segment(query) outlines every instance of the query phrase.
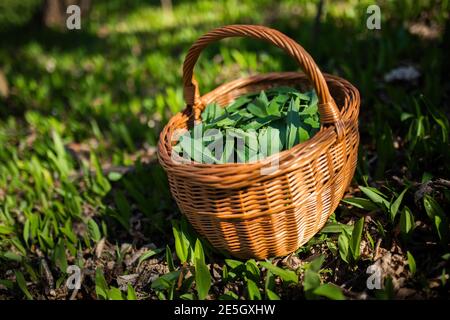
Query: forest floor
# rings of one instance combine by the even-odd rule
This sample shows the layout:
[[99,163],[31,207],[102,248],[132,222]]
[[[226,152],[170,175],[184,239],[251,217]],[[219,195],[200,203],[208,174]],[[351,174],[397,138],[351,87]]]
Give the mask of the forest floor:
[[[32,24],[5,33],[0,51],[0,107],[0,299],[340,299],[424,299],[449,297],[450,250],[449,245],[450,176],[449,117],[450,70],[447,55],[449,51],[448,2],[409,1],[381,2],[382,30],[369,30],[366,26],[368,1],[335,1],[327,3],[323,16],[317,21],[314,1],[224,1],[201,0],[174,5],[172,13],[163,12],[159,6],[139,0],[125,6],[121,1],[97,1],[80,31],[61,31],[39,28]],[[350,188],[325,227],[306,244],[290,255],[265,261],[238,260],[217,251],[195,233],[180,213],[170,194],[166,177],[156,158],[156,146],[161,129],[171,116],[183,109],[181,67],[186,52],[195,39],[212,28],[231,23],[263,24],[284,32],[306,48],[323,71],[350,80],[361,92],[360,128],[361,140],[357,170]],[[254,73],[299,69],[293,61],[265,43],[246,39],[235,39],[212,45],[202,55],[196,72],[203,94],[225,82]],[[78,269],[81,277],[81,287],[74,290],[68,286]],[[206,259],[195,260],[203,251]]]

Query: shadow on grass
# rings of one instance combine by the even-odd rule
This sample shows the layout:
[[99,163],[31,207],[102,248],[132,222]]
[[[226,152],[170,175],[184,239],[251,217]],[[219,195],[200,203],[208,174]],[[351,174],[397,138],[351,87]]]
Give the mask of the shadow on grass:
[[164,246],[168,243],[172,243],[173,240],[171,228],[171,220],[180,217],[180,213],[170,194],[166,176],[163,169],[155,159],[149,163],[143,164],[138,161],[136,166],[124,169],[127,170],[119,179],[111,184],[111,191],[104,197],[103,202],[107,208],[106,213],[106,218],[108,229],[108,239],[112,242],[127,242],[137,246],[148,245],[150,240],[158,247]]

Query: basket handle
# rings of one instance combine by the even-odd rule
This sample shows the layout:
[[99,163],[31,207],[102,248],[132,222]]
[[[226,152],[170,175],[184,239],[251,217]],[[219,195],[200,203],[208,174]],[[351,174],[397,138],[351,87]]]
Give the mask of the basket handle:
[[201,101],[197,82],[193,76],[193,69],[203,49],[210,43],[229,37],[249,37],[264,40],[284,50],[297,61],[309,80],[313,85],[318,96],[319,104],[320,121],[324,124],[333,124],[336,128],[338,139],[339,141],[344,137],[345,133],[344,127],[339,110],[329,91],[327,84],[320,70],[310,55],[305,50],[305,49],[292,39],[279,31],[264,26],[254,25],[229,25],[212,30],[202,36],[192,45],[187,54],[183,66],[183,74],[184,98],[187,106],[193,109],[194,116],[195,120],[199,120],[201,112],[203,108]]

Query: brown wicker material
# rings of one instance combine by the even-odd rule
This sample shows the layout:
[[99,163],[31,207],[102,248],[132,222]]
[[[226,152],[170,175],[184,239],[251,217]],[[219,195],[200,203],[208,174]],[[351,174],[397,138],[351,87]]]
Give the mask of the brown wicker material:
[[[231,25],[212,30],[197,40],[189,50],[183,66],[184,93],[187,106],[185,110],[172,117],[161,133],[158,148],[159,159],[168,176],[171,192],[182,212],[198,232],[209,240],[214,247],[227,251],[237,257],[263,259],[269,257],[286,255],[297,249],[319,231],[336,208],[353,176],[356,164],[359,139],[358,118],[360,99],[358,90],[344,79],[332,75],[322,74],[310,55],[296,42],[278,31],[263,26],[243,25]],[[225,106],[244,93],[285,85],[304,90],[314,88],[318,96],[321,125],[320,131],[310,139],[291,148],[263,160],[248,163],[206,164],[197,163],[181,164],[171,160],[172,136],[175,130],[188,128],[194,120],[200,120],[201,112],[206,105],[214,101]],[[228,37],[243,36],[262,39],[283,49],[299,63],[304,73],[290,72],[278,72],[252,76],[227,83],[200,97],[196,82],[193,78],[193,69],[201,51],[211,42]],[[261,168],[268,167],[275,156],[279,159],[279,167],[270,175],[261,174]]]

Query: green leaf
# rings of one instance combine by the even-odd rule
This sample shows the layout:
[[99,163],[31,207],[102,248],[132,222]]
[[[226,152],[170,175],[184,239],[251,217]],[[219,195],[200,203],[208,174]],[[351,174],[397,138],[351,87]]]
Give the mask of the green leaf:
[[[316,129],[320,128],[320,123],[318,117],[309,117],[305,119],[304,118],[304,123],[310,125],[312,129],[313,128]],[[311,132],[316,132],[316,130],[311,130]],[[317,108],[316,109],[317,111]]]
[[180,136],[179,142],[184,152],[188,155],[191,160],[192,158],[195,162],[202,163],[214,163],[217,161],[209,149],[203,146],[202,126],[197,124],[194,128],[194,133],[193,137],[187,134]]
[[178,223],[174,222],[173,221],[172,228],[175,240],[175,247],[176,253],[181,263],[185,263],[186,262],[188,258],[189,248],[189,242],[186,236],[180,229]]
[[167,244],[166,246],[166,261],[170,272],[171,272],[175,270],[174,264],[172,256],[172,253],[169,246]]
[[412,254],[408,251],[407,252],[408,265],[412,276],[414,276],[416,272],[416,263],[414,258]]
[[409,208],[405,206],[403,210],[402,211],[400,218],[400,230],[403,236],[409,236],[410,232],[413,230],[414,226],[414,218]]
[[138,265],[139,265],[145,260],[163,251],[165,249],[161,248],[156,248],[158,249],[151,249],[142,254],[139,259]]
[[278,118],[273,116],[266,116],[268,117],[261,118],[257,118],[253,119],[249,122],[242,126],[242,129],[245,130],[257,130],[261,128],[266,125],[267,125],[273,121],[278,120]]
[[315,91],[313,90],[310,91],[304,94],[309,98],[309,106],[317,106],[318,104],[318,97]]
[[97,268],[96,270],[95,283],[95,291],[98,298],[102,298],[106,301],[108,299],[109,287],[104,277],[103,272],[101,268]]
[[376,189],[371,187],[367,187],[359,186],[360,189],[369,199],[380,207],[386,209],[390,207],[390,204],[381,193],[381,192]]
[[309,139],[310,137],[310,136],[307,130],[305,129],[300,125],[298,128],[298,138],[299,143],[301,143]]
[[2,279],[0,279],[0,285],[2,285],[8,289],[11,290],[14,288],[14,282],[10,280]]
[[314,272],[319,272],[322,265],[325,259],[325,257],[324,255],[320,255],[309,263],[308,269],[313,271]]
[[269,156],[277,153],[281,150],[283,146],[280,139],[280,131],[276,128],[272,127],[268,127],[259,131],[258,140],[260,146],[260,150],[265,156]]
[[212,104],[208,104],[202,113],[202,119],[205,123],[212,122],[213,120],[218,118],[224,114],[225,114],[225,110],[222,108],[216,103],[210,103]]
[[360,246],[362,235],[364,224],[364,218],[360,218],[356,223],[353,229],[352,234],[350,245],[350,250],[351,250],[354,261],[358,260],[360,256]]
[[175,270],[177,271],[170,272],[161,276],[153,281],[151,285],[151,288],[156,290],[160,290],[169,289],[172,285],[178,278],[180,274],[180,270]]
[[110,183],[104,175],[103,172],[100,162],[96,154],[92,152],[90,154],[90,161],[93,166],[95,170],[95,180],[94,180],[96,188],[96,192],[99,194],[103,194],[109,191],[111,187]]
[[261,104],[251,103],[247,106],[247,110],[253,115],[259,118],[264,118],[268,116],[267,112],[264,105]]
[[242,109],[237,112],[243,119],[241,120],[244,121],[248,121],[252,119],[254,119],[254,117],[251,113],[246,110],[248,109]]
[[231,259],[225,259],[225,262],[230,268],[235,269],[243,265],[244,265],[244,263],[240,261]]
[[354,197],[352,198],[346,198],[341,200],[341,202],[343,202],[347,204],[349,204],[355,207],[369,211],[373,211],[379,209],[379,207],[372,202],[372,201],[365,198]]
[[196,239],[194,254],[194,258],[195,260],[199,260],[200,262],[205,263],[205,257],[202,244],[200,240],[198,239]]
[[[40,277],[39,276],[31,265],[25,261],[23,261],[22,264],[24,266],[25,270],[28,274],[30,277],[30,281],[32,281],[34,283],[38,282],[40,279]],[[42,266],[42,260],[39,264]]]
[[181,295],[180,294],[180,299],[185,300],[195,300],[195,296],[191,293],[185,293]]
[[300,105],[300,101],[297,97],[297,99],[291,99],[289,105],[286,121],[287,121],[287,137],[286,148],[289,149],[299,142],[297,130],[300,128],[300,118],[299,111]]
[[267,289],[265,290],[267,298],[270,300],[281,300],[279,296],[271,290],[269,289]]
[[351,233],[353,229],[353,226],[351,226],[336,222],[327,222],[324,227],[320,230],[320,233],[338,233],[347,232]]
[[23,232],[23,238],[25,242],[25,244],[28,244],[28,240],[30,239],[30,230],[31,220],[29,219],[28,218],[25,222]]
[[[250,134],[240,129],[229,128],[228,130],[227,128],[227,135],[232,136],[230,137],[236,138],[236,147],[235,151],[236,151],[238,157],[237,160],[239,162],[244,162],[248,161],[249,152],[247,147],[248,141],[250,137]],[[256,135],[252,138],[256,139]]]
[[270,104],[269,103],[269,101],[266,94],[264,90],[263,89],[260,93],[258,98],[257,99],[266,105]]
[[346,232],[342,232],[339,236],[338,239],[338,243],[339,253],[341,257],[341,259],[347,263],[349,263],[349,237],[347,233]]
[[428,195],[425,195],[423,200],[425,209],[429,218],[434,224],[436,231],[441,242],[444,246],[448,243],[449,225],[448,219],[443,210],[440,206],[435,199]]
[[429,182],[433,179],[433,175],[429,172],[425,172],[427,171],[423,172],[421,182],[423,184]]
[[273,274],[268,270],[266,274],[265,283],[265,290],[269,289],[270,290],[274,291],[275,289],[275,278]]
[[320,277],[318,273],[312,270],[308,269],[305,271],[303,287],[305,292],[309,292],[314,290],[318,287],[320,286]]
[[450,253],[447,253],[441,256],[442,259],[447,261],[450,260]]
[[[318,107],[317,103],[314,103],[314,100],[313,102],[308,104],[300,113],[302,115],[316,116],[318,113]],[[318,120],[318,119],[314,121],[320,122]],[[316,98],[317,100],[317,97]]]
[[59,241],[57,245],[55,247],[54,253],[54,257],[55,265],[59,268],[61,272],[66,273],[68,266],[67,258],[66,256],[65,247],[62,241]]
[[278,104],[278,108],[280,111],[282,110],[286,103],[290,98],[290,95],[292,94],[286,94],[278,93],[275,95],[273,95],[271,103],[273,102]]
[[436,201],[435,199],[428,195],[425,195],[423,199],[424,205],[424,207],[428,216],[432,221],[435,216],[439,216],[442,217],[444,216],[444,212],[443,210]]
[[207,297],[209,290],[211,286],[211,276],[208,269],[207,265],[205,264],[204,255],[203,249],[200,241],[197,239],[195,246],[194,254],[195,260],[195,275],[196,287],[199,299],[203,300]]
[[278,117],[282,116],[281,115],[280,110],[280,106],[278,101],[277,98],[274,98],[269,104],[267,108],[267,111],[268,115]]
[[48,154],[49,158],[51,158],[59,172],[59,173],[63,179],[64,178],[68,176],[70,169],[70,167],[63,141],[61,137],[56,130],[52,130],[52,136],[54,147],[55,154],[51,153]]
[[247,261],[245,265],[246,265],[246,272],[247,276],[256,281],[260,278],[260,271],[255,261],[256,260],[251,259]]
[[108,178],[109,180],[114,182],[118,181],[122,178],[123,174],[119,172],[109,172],[108,174]]
[[395,293],[392,278],[389,274],[385,279],[384,282],[384,288],[380,290],[375,292],[377,298],[381,300],[393,300],[394,298]]
[[328,283],[318,286],[313,292],[313,294],[320,296],[322,296],[332,300],[345,300],[345,297],[342,292],[341,288],[333,284]]
[[410,113],[404,112],[403,111],[400,115],[400,121],[402,121],[402,122],[406,120],[414,117],[414,115]]
[[[252,100],[252,99],[246,96],[242,96],[237,99],[233,101],[230,105],[226,107],[226,111],[229,113],[232,113],[238,110],[243,106]],[[203,117],[202,115],[202,119],[204,119]]]
[[[10,234],[14,232],[14,228],[12,226],[8,226],[0,225],[0,235],[6,235]],[[28,220],[27,221],[28,223]]]
[[113,215],[121,224],[126,230],[128,230],[130,226],[131,211],[131,207],[123,191],[121,190],[117,190],[114,195],[114,201],[116,206],[118,210],[118,212]]
[[390,212],[391,222],[393,223],[397,214],[399,208],[403,199],[404,195],[408,189],[409,188],[407,188],[402,191],[402,192],[390,207]]
[[74,244],[76,244],[78,240],[72,229],[72,223],[71,219],[67,219],[65,223],[63,228],[60,228],[60,231],[65,235],[66,235],[69,240]]
[[218,300],[238,300],[239,298],[239,296],[234,293],[235,292],[229,291],[224,294],[220,296],[219,296]]
[[136,292],[135,291],[131,284],[128,284],[127,293],[127,300],[137,300]]
[[448,227],[444,221],[440,216],[435,216],[434,219],[434,224],[440,240],[443,240],[448,232]]
[[255,116],[261,118],[263,118],[269,116],[268,107],[269,102],[266,95],[265,94],[262,90],[260,96],[247,105],[247,110]]
[[100,241],[101,237],[100,229],[99,228],[96,222],[91,218],[92,219],[89,219],[87,224],[88,226],[89,235],[94,242],[96,242]]
[[27,287],[26,281],[21,271],[15,270],[14,272],[16,279],[16,281],[18,285],[21,290],[25,295],[28,300],[33,300],[33,297],[29,291]]
[[335,256],[338,254],[338,250],[337,246],[335,242],[330,240],[326,240],[326,242],[327,246],[331,253]]
[[[223,152],[220,159],[220,163],[234,162],[234,155],[235,139],[231,136],[228,133],[225,137],[225,146],[223,150]],[[231,156],[231,160],[230,158]]]
[[228,281],[229,279],[229,275],[227,265],[225,265],[227,264],[223,265],[222,270],[222,278],[224,281]]
[[247,279],[247,287],[248,295],[250,300],[261,300],[261,295],[258,287],[255,282],[250,279]]
[[442,138],[443,143],[447,143],[448,138],[449,134],[450,126],[448,118],[444,112],[443,112],[427,101],[423,95],[422,97],[421,97],[429,113],[435,121],[441,128]]
[[233,127],[237,125],[243,118],[239,113],[229,114],[227,113],[222,116],[216,119],[216,122],[211,123],[220,128],[223,127]]
[[269,262],[261,261],[263,262],[259,262],[260,265],[265,268],[271,272],[275,275],[279,276],[282,280],[288,283],[292,282],[294,283],[298,283],[298,278],[297,274],[293,271],[289,270],[286,270],[276,266]]
[[11,251],[7,251],[3,253],[0,256],[1,257],[5,259],[12,260],[10,261],[22,262],[23,258],[22,256],[15,253]]
[[111,287],[108,291],[108,296],[109,300],[123,300],[122,292],[117,288],[113,287]]

